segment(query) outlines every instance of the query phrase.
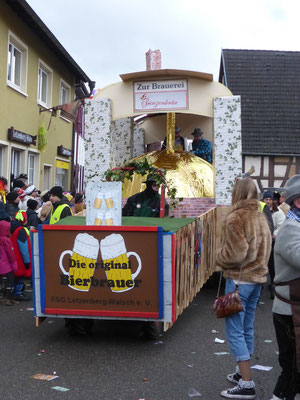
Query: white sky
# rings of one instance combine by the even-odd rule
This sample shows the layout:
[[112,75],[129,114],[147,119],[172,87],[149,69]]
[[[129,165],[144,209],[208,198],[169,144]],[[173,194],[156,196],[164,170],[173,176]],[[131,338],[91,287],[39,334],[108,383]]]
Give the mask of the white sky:
[[214,74],[214,80],[218,80],[221,48],[300,51],[300,0],[294,0],[219,0],[83,0],[26,0],[69,53],[91,79],[96,81],[96,88],[101,88],[120,80],[120,74],[145,70],[145,54],[148,49],[160,49],[162,56],[162,68],[170,68],[192,70]]

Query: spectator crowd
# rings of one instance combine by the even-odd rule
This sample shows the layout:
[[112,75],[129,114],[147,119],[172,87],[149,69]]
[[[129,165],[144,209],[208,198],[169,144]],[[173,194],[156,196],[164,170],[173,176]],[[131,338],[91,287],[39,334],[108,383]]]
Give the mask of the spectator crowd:
[[81,215],[85,214],[85,204],[84,193],[74,193],[64,192],[62,187],[56,186],[42,192],[32,184],[27,184],[27,174],[21,174],[18,178],[13,181],[9,191],[8,182],[6,178],[0,176],[0,281],[1,285],[0,296],[0,302],[8,306],[17,304],[21,301],[27,301],[31,300],[31,296],[25,292],[26,286],[30,287],[31,283],[32,269],[32,261],[30,235],[30,229],[37,229],[39,224],[53,224],[64,218],[74,214]]

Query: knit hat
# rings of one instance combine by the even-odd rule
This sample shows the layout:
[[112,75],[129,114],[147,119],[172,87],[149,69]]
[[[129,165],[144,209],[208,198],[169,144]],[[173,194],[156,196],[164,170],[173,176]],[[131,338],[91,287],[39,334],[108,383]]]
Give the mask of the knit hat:
[[268,190],[269,191],[265,191],[263,194],[263,195],[262,199],[264,200],[266,198],[271,198],[273,201],[274,196],[272,191]]
[[49,192],[50,196],[51,194],[60,198],[61,200],[63,196],[63,191],[62,187],[58,186],[54,186],[54,188],[53,186]]
[[36,200],[30,199],[27,201],[27,207],[33,210],[35,210],[38,204],[38,202]]
[[26,186],[24,182],[21,180],[17,179],[13,181],[13,188],[24,188],[24,186]]
[[18,192],[14,191],[10,192],[6,195],[6,200],[12,202],[16,200],[19,196]]
[[292,202],[298,197],[300,197],[300,175],[298,174],[296,175],[295,175],[288,180],[285,187],[286,191],[286,198],[285,203],[291,205]]
[[43,201],[44,202],[50,201],[49,200],[50,195],[48,190],[43,191],[40,195],[41,198]]
[[33,185],[31,185],[25,189],[25,193],[26,195],[30,195],[31,193],[35,191],[35,186]]
[[83,194],[79,193],[78,192],[75,196],[75,204],[81,203],[83,200]]

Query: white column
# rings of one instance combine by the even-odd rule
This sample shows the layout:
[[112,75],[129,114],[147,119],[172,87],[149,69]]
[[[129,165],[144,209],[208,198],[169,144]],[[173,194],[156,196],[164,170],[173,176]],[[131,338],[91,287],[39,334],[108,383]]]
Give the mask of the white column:
[[123,118],[118,120],[113,123],[112,135],[111,148],[111,158],[112,166],[120,166],[128,161],[133,158],[132,145],[133,145],[131,121],[131,117],[126,117],[128,118]]
[[231,97],[214,98],[214,150],[215,172],[215,189],[216,205],[230,205],[232,188],[236,178],[242,176],[242,155],[241,132],[241,101],[240,96],[229,96]]
[[104,173],[107,169],[111,167],[111,138],[112,124],[111,101],[110,99],[91,99],[86,101],[85,106],[85,167],[84,171],[85,175],[85,185],[90,181],[100,181],[103,179]]

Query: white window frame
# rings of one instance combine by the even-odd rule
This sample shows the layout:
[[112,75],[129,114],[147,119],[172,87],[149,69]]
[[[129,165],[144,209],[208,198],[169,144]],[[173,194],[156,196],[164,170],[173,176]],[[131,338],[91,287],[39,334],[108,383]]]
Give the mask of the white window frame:
[[6,177],[9,181],[9,174],[10,168],[8,162],[9,143],[5,141],[0,140],[1,157],[0,158],[0,176]]
[[[38,104],[45,108],[50,108],[52,104],[52,90],[53,74],[53,70],[45,63],[40,59],[39,58],[38,67],[38,75],[37,96],[37,100]],[[41,73],[44,73],[47,77],[46,97],[45,102],[42,98],[42,87],[41,85],[43,82]]]
[[[39,181],[40,175],[39,177],[40,169],[40,153],[39,151],[34,149],[35,148],[28,148],[26,155],[27,158],[25,159],[27,160],[26,167],[28,179],[28,184],[33,184],[37,187],[39,187]],[[29,169],[29,157],[30,155],[34,156],[34,171],[33,182],[30,182]]]
[[[28,184],[34,184],[35,179],[35,154],[28,152],[27,159],[27,168]],[[31,165],[31,161],[33,161],[33,165]]]
[[[43,190],[50,190],[53,185],[52,186],[53,174],[53,165],[51,164],[43,164]],[[49,168],[50,174],[49,178],[50,178],[48,183],[49,183],[48,187],[46,187],[45,176],[45,167]]]
[[[14,147],[11,147],[11,164],[10,162],[11,168],[11,173],[17,172],[14,175],[14,179],[16,179],[22,172],[22,156],[24,157],[25,150],[19,149],[21,148],[16,147],[12,146]],[[13,153],[13,152],[19,156],[18,169],[19,170],[15,171],[15,164],[14,162],[14,167],[12,164],[14,160]],[[24,152],[23,154],[21,153]]]
[[[66,83],[62,78],[60,81],[60,92],[59,96],[60,96],[59,100],[59,104],[65,104],[70,102],[71,100],[71,86]],[[63,100],[62,91],[65,90],[66,92],[66,101]],[[61,117],[61,113],[60,113],[60,117],[64,120],[70,123],[71,121],[68,119],[62,116]]]
[[[16,35],[9,31],[8,34],[8,41],[7,52],[8,56],[7,61],[7,85],[18,92],[27,97],[27,81],[28,59],[28,48]],[[15,84],[15,61],[13,56],[11,62],[11,71],[9,71],[10,52],[9,51],[10,46],[15,49],[21,53],[20,78],[20,84]],[[9,78],[9,72],[11,73]]]

